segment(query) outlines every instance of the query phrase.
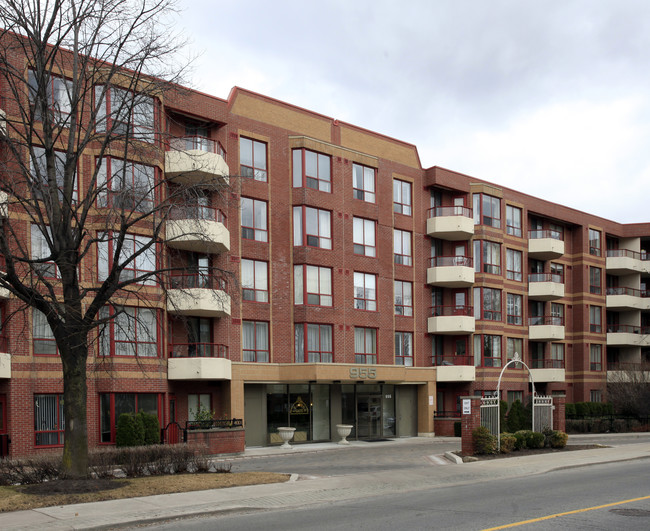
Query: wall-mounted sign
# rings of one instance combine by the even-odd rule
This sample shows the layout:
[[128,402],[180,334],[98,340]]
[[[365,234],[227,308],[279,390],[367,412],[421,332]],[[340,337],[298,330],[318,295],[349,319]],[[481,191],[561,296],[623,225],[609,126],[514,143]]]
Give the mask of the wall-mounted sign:
[[463,399],[462,402],[462,413],[463,415],[467,415],[471,414],[471,399]]
[[376,379],[376,368],[358,367],[351,367],[349,370],[349,377],[352,379]]

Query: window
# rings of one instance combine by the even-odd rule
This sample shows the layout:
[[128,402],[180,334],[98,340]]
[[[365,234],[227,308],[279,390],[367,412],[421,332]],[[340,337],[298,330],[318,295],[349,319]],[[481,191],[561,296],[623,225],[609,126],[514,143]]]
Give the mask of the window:
[[411,234],[410,232],[394,229],[394,260],[395,264],[400,264],[408,266],[412,266],[411,243]]
[[241,200],[241,222],[242,238],[264,242],[268,242],[267,221],[267,205],[265,201],[242,197]]
[[590,345],[590,371],[602,371],[602,345],[598,344],[596,345]]
[[588,229],[589,237],[589,254],[597,256],[601,256],[601,232],[593,229]]
[[[34,271],[44,278],[59,278],[59,273],[56,264],[52,261],[43,261],[51,257],[51,251],[47,239],[51,237],[49,226],[45,227],[35,224],[31,224],[31,255],[33,260],[44,260],[32,264]],[[43,229],[47,231],[47,236],[43,233]]]
[[243,321],[242,326],[243,344],[243,362],[269,362],[269,330],[267,322],[253,321]]
[[376,311],[377,309],[376,276],[372,274],[356,272],[354,272],[354,307],[357,309],[372,311]]
[[551,303],[551,324],[557,326],[564,326],[564,305],[559,303]]
[[59,446],[64,444],[64,433],[65,429],[64,414],[64,406],[63,395],[59,394],[43,394],[34,396],[35,442],[35,446]]
[[150,211],[154,205],[155,185],[155,168],[153,167],[109,157],[104,157],[98,161],[99,166],[97,172],[97,206],[145,212]]
[[100,318],[106,319],[112,316],[112,319],[100,329],[99,339],[100,355],[105,356],[154,357],[159,356],[158,329],[158,324],[159,317],[155,309],[121,306],[105,307],[100,310]]
[[501,336],[493,335],[480,335],[476,334],[474,337],[474,345],[475,365],[479,366],[482,359],[482,366],[487,367],[501,367]]
[[599,268],[589,266],[589,279],[590,293],[595,294],[602,294],[601,269]]
[[[33,156],[31,160],[31,190],[34,197],[49,202],[47,162],[46,150],[42,147],[32,146]],[[65,153],[58,151],[53,152],[54,159],[55,177],[59,200],[63,201],[64,197],[65,175]],[[77,200],[77,186],[76,167],[73,176],[73,187],[71,199],[73,202]]]
[[394,295],[395,315],[412,316],[413,314],[412,283],[410,282],[396,280],[394,283]]
[[200,412],[212,412],[211,401],[211,395],[208,393],[204,393],[200,394],[188,394],[188,421],[195,421],[201,417]]
[[243,300],[259,302],[268,302],[268,266],[267,262],[248,259],[242,259],[241,264],[241,274],[242,296]]
[[394,212],[410,216],[412,213],[412,197],[411,190],[412,186],[411,183],[395,179],[393,182],[393,202]]
[[120,277],[121,281],[138,279],[138,283],[146,285],[156,285],[157,281],[154,273],[157,267],[156,247],[151,237],[125,234],[117,264],[113,264],[115,249],[119,242],[117,240],[119,233],[98,233],[97,251],[98,255],[98,279],[102,281],[108,278],[110,269],[115,266],[121,268]]
[[116,135],[125,136],[144,141],[153,142],[155,129],[155,105],[152,97],[142,94],[136,94],[127,90],[112,86],[97,85],[95,89],[95,105],[98,110],[96,120],[96,131],[105,132]]
[[[523,345],[523,340],[520,338],[516,338],[508,337],[507,340],[507,361],[511,361],[514,357],[515,353],[519,354],[519,359],[524,360]],[[514,367],[516,368],[520,368],[521,364],[515,362]]]
[[295,324],[295,363],[332,363],[333,359],[333,329],[332,325],[320,324],[301,324]]
[[497,275],[501,275],[501,248],[500,244],[493,242],[481,240],[474,240],[474,264],[476,272],[483,272]]
[[523,325],[523,314],[522,310],[523,304],[523,299],[521,295],[509,293],[507,295],[507,323],[514,325]]
[[410,332],[395,332],[395,361],[396,365],[413,366],[413,334]]
[[522,281],[522,253],[523,252],[511,249],[506,249],[506,259],[507,279],[519,281]]
[[353,164],[353,195],[355,199],[359,199],[371,203],[375,203],[375,169],[370,167],[363,166],[359,164]]
[[510,205],[506,205],[506,230],[507,234],[519,237],[523,236],[522,235],[522,210],[519,208]]
[[497,228],[501,228],[501,199],[485,194],[473,194],[473,201],[474,223],[490,226]]
[[267,147],[266,143],[250,139],[244,137],[240,137],[240,172],[243,177],[248,177],[253,178],[258,181],[267,181]]
[[331,159],[329,156],[304,149],[293,149],[293,187],[307,187],[326,192],[331,192]]
[[602,333],[601,307],[597,306],[589,306],[590,324],[590,331],[596,333]]
[[377,338],[377,329],[371,328],[355,327],[355,363],[364,364],[376,364],[377,362],[376,348]]
[[354,253],[372,257],[376,256],[375,221],[353,217],[353,235]]
[[564,344],[560,343],[551,343],[551,367],[549,368],[561,369],[565,367],[564,355],[565,353],[565,348]]
[[600,390],[590,390],[590,401],[593,402],[602,402],[602,391]]
[[332,249],[331,226],[331,211],[323,210],[304,206],[293,207],[294,239],[294,246],[306,246],[317,247],[325,249]]
[[331,268],[308,265],[296,265],[294,268],[294,304],[300,305],[304,304],[318,306],[332,306],[332,272]]
[[57,355],[58,353],[55,337],[46,318],[45,314],[36,309],[33,309],[32,314],[32,328],[33,350],[33,355]]
[[564,265],[562,264],[552,262],[550,268],[551,273],[553,282],[564,283]]
[[[73,85],[71,81],[51,74],[47,74],[44,96],[46,103],[48,112],[51,116],[54,122],[64,125],[67,120],[72,108],[71,97],[73,94]],[[33,70],[29,70],[28,78],[29,94],[29,101],[33,111],[33,118],[38,121],[42,120],[42,109],[37,103],[37,98],[40,105],[42,100],[38,96],[39,83]]]
[[100,439],[102,443],[106,443],[115,442],[117,422],[122,414],[127,413],[137,413],[142,411],[156,416],[160,419],[160,415],[162,395],[155,393],[103,393],[99,395],[100,401]]
[[508,405],[510,405],[514,403],[514,402],[518,400],[518,401],[523,403],[523,391],[507,391],[507,399]]
[[475,318],[478,320],[484,320],[501,321],[501,290],[489,288],[474,288],[474,298]]

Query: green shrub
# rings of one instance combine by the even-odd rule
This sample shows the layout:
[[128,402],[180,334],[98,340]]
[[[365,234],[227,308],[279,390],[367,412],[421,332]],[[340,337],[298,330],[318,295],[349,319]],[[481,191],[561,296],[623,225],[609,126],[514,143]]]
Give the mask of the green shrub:
[[511,406],[507,418],[506,425],[508,432],[514,433],[527,428],[531,424],[526,422],[526,413],[524,407],[520,400],[515,400]]
[[160,424],[157,415],[151,414],[142,411],[137,415],[143,425],[144,431],[144,445],[160,444]]
[[491,454],[495,453],[497,441],[495,436],[493,436],[487,428],[483,426],[478,426],[472,433],[473,446],[474,450],[474,454],[482,455],[483,454]]
[[550,438],[550,446],[553,448],[564,448],[566,445],[568,440],[568,436],[565,432],[554,430]]
[[116,432],[116,447],[136,446],[144,445],[144,427],[141,418],[131,413],[122,413],[118,420]]
[[515,446],[516,441],[516,437],[510,433],[505,432],[500,434],[500,453],[509,453],[513,451]]
[[508,409],[508,405],[507,401],[503,400],[500,400],[500,406],[499,410],[500,414],[500,426],[502,430],[506,430],[507,415]]
[[580,417],[584,417],[589,416],[590,410],[588,403],[584,402],[575,403],[575,406],[576,416]]
[[567,418],[572,417],[576,415],[576,411],[575,404],[571,403],[566,403],[565,406],[565,417]]
[[528,431],[526,435],[526,444],[528,448],[533,449],[537,449],[545,447],[544,446],[545,437],[541,432]]
[[513,434],[516,440],[514,450],[522,450],[527,448],[527,435],[531,430],[519,430]]
[[454,421],[454,436],[457,437],[461,437],[462,435],[461,421],[456,421],[455,423]]
[[544,447],[547,448],[551,446],[551,438],[554,432],[551,428],[547,427],[545,427],[542,431],[543,436],[544,434]]

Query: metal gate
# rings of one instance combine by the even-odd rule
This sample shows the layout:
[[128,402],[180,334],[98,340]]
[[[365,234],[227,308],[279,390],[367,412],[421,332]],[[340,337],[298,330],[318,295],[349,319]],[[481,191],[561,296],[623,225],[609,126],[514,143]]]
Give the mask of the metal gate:
[[491,434],[495,436],[499,435],[499,397],[481,397],[480,414],[480,418],[481,426],[487,427]]
[[547,428],[549,429],[553,429],[553,401],[551,396],[543,396],[533,395],[533,431],[540,432]]
[[170,422],[165,428],[161,429],[161,444],[175,444],[183,442],[187,442],[186,430],[185,430],[176,422]]

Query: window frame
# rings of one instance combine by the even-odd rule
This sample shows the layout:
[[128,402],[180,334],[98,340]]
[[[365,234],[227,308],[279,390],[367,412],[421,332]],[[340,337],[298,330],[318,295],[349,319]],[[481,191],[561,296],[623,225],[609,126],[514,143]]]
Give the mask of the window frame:
[[[73,81],[65,77],[51,73],[47,73],[48,80],[45,92],[48,102],[48,111],[53,122],[67,128],[67,120],[72,110],[72,100],[71,96],[74,92]],[[41,110],[36,107],[35,99],[38,92],[38,83],[35,77],[34,70],[30,68],[28,71],[28,96],[30,108],[32,109],[32,115],[35,121],[42,121]],[[56,88],[54,84],[62,84],[65,90],[61,91],[61,87]],[[61,105],[62,100],[68,101]],[[66,97],[61,98],[62,94]]]
[[[507,311],[506,309],[507,318],[506,321],[508,325],[523,326],[523,296],[520,294],[511,293],[507,293],[506,302]],[[518,313],[511,310],[516,310],[519,309]],[[518,298],[519,303],[517,306],[516,302]]]
[[413,347],[413,333],[405,331],[395,331],[395,364],[402,366],[411,367],[415,366],[414,362]]
[[596,229],[588,228],[588,234],[589,254],[595,256],[602,256],[602,232]]
[[[477,342],[480,349],[480,366],[485,367],[499,368],[502,367],[502,357],[503,353],[502,344],[502,335],[486,334],[476,334],[474,337],[474,348],[477,348]],[[487,356],[488,346],[492,349],[498,348],[498,356]],[[476,351],[474,354],[476,362]]]
[[[34,356],[59,356],[58,346],[53,332],[44,314],[35,308],[32,308],[32,325],[31,329],[32,341],[32,352]],[[37,348],[37,345],[45,345],[46,349],[41,352],[41,347]],[[37,335],[37,324],[39,327],[39,335]]]
[[372,311],[377,311],[377,275],[369,273],[354,271],[353,276],[354,295],[353,300],[355,310]]
[[602,333],[602,307],[595,305],[589,305],[589,315],[590,333]]
[[[506,204],[506,233],[513,236],[518,237],[522,237],[523,232],[522,229],[522,210],[521,208]],[[514,219],[518,217],[518,220]]]
[[602,294],[602,269],[594,266],[589,266],[589,289],[591,294]]
[[[266,363],[270,362],[270,330],[269,321],[242,320],[242,362],[261,363]],[[246,340],[247,336],[245,332],[246,325],[253,325],[253,329],[254,345],[248,347]],[[258,327],[265,329],[265,334],[266,348],[258,348]],[[245,359],[248,357],[254,359]],[[248,352],[250,356],[246,356]]]
[[[159,121],[159,107],[158,102],[154,97],[117,86],[96,84],[93,92],[94,102],[94,107],[97,111],[95,123],[95,132],[117,134],[147,143],[156,143],[157,126]],[[113,110],[114,95],[120,92],[129,94],[131,101],[122,108]],[[152,123],[146,125],[137,120],[142,111],[135,111],[140,106],[150,106]],[[119,116],[115,117],[113,113],[119,113],[128,111],[128,121]],[[99,101],[97,100],[103,91],[105,96]],[[143,101],[134,101],[141,97]],[[125,126],[124,132],[120,129]]]
[[[474,287],[474,303],[475,319],[488,321],[501,322],[502,320],[502,290],[496,288],[482,287]],[[479,299],[477,302],[477,293]]]
[[[352,172],[353,198],[370,203],[376,203],[376,178],[377,172],[375,168],[357,163],[352,163]],[[361,183],[359,183],[359,177],[361,177]]]
[[[120,279],[124,274],[126,279],[134,279],[149,273],[154,273],[159,270],[160,250],[160,244],[154,241],[151,237],[138,234],[127,233],[124,238],[122,249],[123,253],[118,258],[122,264],[129,257],[129,263],[120,271]],[[114,266],[115,248],[114,250],[115,240],[114,234],[119,237],[119,233],[105,232],[97,234],[97,279],[103,282],[107,277]],[[138,282],[134,282],[134,284],[146,286],[158,286],[158,280],[154,274]],[[140,252],[143,246],[149,246],[146,250]],[[126,272],[131,272],[133,276],[126,276]],[[127,250],[128,244],[132,245],[131,249]],[[134,253],[140,253],[136,257]],[[144,266],[152,266],[147,268]]]
[[[34,396],[34,446],[38,448],[55,447],[61,447],[64,445],[65,423],[64,405],[63,394],[55,393],[36,393]],[[41,419],[41,423],[50,420],[54,420],[54,424],[50,427],[42,427],[40,430],[38,424],[39,422],[38,413],[41,406],[38,404],[39,398],[50,398],[55,397],[56,404],[53,412],[56,418],[45,419]],[[52,436],[56,436],[56,442],[39,442],[39,435]]]
[[[242,300],[250,302],[263,303],[269,303],[268,268],[268,262],[264,261],[247,258],[241,258],[241,276]],[[253,270],[244,272],[245,266]],[[252,284],[247,281],[252,280]],[[252,298],[249,297],[252,293]]]
[[[293,188],[308,188],[328,193],[332,193],[332,158],[331,156],[304,148],[294,148],[292,151],[292,184]],[[307,167],[306,160],[313,154],[316,158],[316,175],[307,175]],[[321,163],[325,164],[327,160],[327,170],[324,169],[321,175]],[[326,173],[328,178],[324,178]],[[310,181],[315,181],[311,184],[310,185]]]
[[394,263],[397,265],[403,265],[411,268],[413,262],[412,255],[412,233],[409,231],[405,231],[395,228],[393,230],[393,245]]
[[[506,278],[510,280],[521,282],[523,281],[523,255],[522,251],[514,249],[506,248]],[[518,264],[516,259],[518,256]]]
[[[150,414],[155,414],[158,418],[162,426],[162,411],[163,413],[162,400],[163,394],[154,392],[150,393],[139,393],[127,392],[123,393],[111,392],[99,393],[98,407],[99,415],[98,430],[99,428],[99,444],[102,445],[115,443],[117,424],[119,416],[116,412],[116,397],[119,395],[127,397],[133,397],[134,411],[136,413],[144,410],[139,402],[145,397],[156,400],[156,412]],[[104,411],[104,406],[108,406],[108,410]],[[109,426],[104,426],[107,419]],[[107,412],[107,416],[103,415]]]
[[[496,275],[501,275],[501,244],[487,240],[474,240],[473,249],[473,256],[475,272]],[[487,261],[488,257],[492,258],[498,258],[498,262],[495,263]]]
[[[244,136],[239,136],[239,155],[240,173],[242,177],[251,178],[256,181],[263,182],[268,182],[268,147],[267,142],[265,142]],[[249,159],[243,159],[245,149],[243,144],[250,143],[246,150],[250,149]],[[256,147],[263,147],[263,155],[256,156]]]
[[353,248],[354,254],[375,258],[377,253],[376,248],[376,221],[369,219],[353,216]]
[[[513,337],[506,337],[506,363],[514,359],[514,354],[517,353],[520,355],[520,359],[523,361],[525,356],[523,351],[524,347],[524,342],[523,338]],[[515,363],[514,367],[519,368],[523,367],[521,364]],[[517,349],[517,343],[520,346]]]
[[[96,178],[97,190],[97,196],[96,203],[98,208],[117,208],[140,212],[150,212],[157,203],[158,187],[160,180],[159,169],[155,166],[140,163],[109,156],[95,158],[95,162],[97,170]],[[145,195],[136,186],[136,174],[138,170],[144,172],[139,168],[151,169],[152,173]],[[133,207],[123,204],[116,204],[116,199],[125,200],[121,195],[133,201]],[[122,174],[124,178],[124,186],[117,190],[113,188],[113,183],[121,179]],[[124,164],[124,168],[113,174],[113,162]],[[129,187],[126,182],[126,177],[130,172],[133,186]],[[130,171],[126,170],[130,165]]]
[[[294,339],[295,355],[294,359],[295,363],[334,363],[334,328],[332,324],[322,323],[295,323],[294,328]],[[318,334],[318,349],[310,348],[310,328],[313,332],[314,328],[317,328]],[[323,348],[323,342],[327,347],[327,341],[324,342],[323,333],[329,333],[329,350]],[[300,351],[302,351],[302,359],[300,356]]]
[[[247,240],[263,242],[268,242],[268,205],[267,201],[246,197],[241,197],[241,222],[240,222],[242,238]],[[245,214],[248,219],[245,222],[252,221],[252,225],[244,225],[244,219]],[[263,213],[258,211],[257,207],[263,205]]]
[[[48,192],[49,188],[47,170],[46,149],[39,145],[32,145],[30,156],[30,175],[31,179],[30,188],[32,197],[44,201],[49,201]],[[57,183],[57,189],[59,201],[63,201],[63,188],[65,176],[65,160],[66,156],[64,151],[58,149],[54,149],[55,163],[55,175]],[[76,203],[78,199],[79,176],[78,168],[75,164],[74,175],[74,181],[72,195],[72,202]],[[42,160],[46,163],[44,165],[39,162]],[[35,155],[32,158],[31,154]]]
[[[98,359],[110,357],[132,359],[157,359],[162,357],[162,339],[161,310],[153,308],[122,305],[124,306],[104,306],[100,311],[100,317],[111,319],[99,330],[98,347]],[[147,324],[140,315],[140,313],[151,313],[151,318]],[[125,349],[132,350],[133,354],[118,352],[121,344]],[[150,348],[155,354],[140,354],[140,351],[145,352]],[[126,323],[117,323],[122,318],[126,319]],[[154,340],[144,340],[147,335]],[[118,338],[121,333],[124,339]],[[144,339],[139,339],[142,334]]]
[[[332,212],[328,210],[315,208],[304,205],[293,206],[293,224],[294,246],[303,246],[323,249],[328,250],[332,250]],[[313,215],[315,215],[316,227],[311,226],[313,222]],[[313,211],[313,214],[309,214]],[[321,218],[327,218],[326,220]]]
[[[413,285],[411,281],[394,280],[394,309],[395,315],[399,315],[407,317],[413,317]],[[406,290],[409,293],[405,294],[405,287],[409,287]]]
[[[412,204],[413,200],[412,187],[412,183],[410,182],[398,179],[393,179],[393,212],[408,216],[412,216]],[[405,192],[407,192],[408,197],[405,199]]]
[[[333,271],[330,267],[307,264],[294,265],[294,305],[298,305],[320,307],[333,307]],[[309,292],[310,280],[310,272],[316,273],[317,278],[318,292]],[[310,297],[313,302],[314,297],[318,297],[318,304],[310,302]],[[327,287],[329,283],[329,291],[320,291]],[[323,278],[323,275],[328,276],[328,280]]]
[[[369,327],[360,327],[354,326],[354,343],[355,363],[360,364],[377,364],[377,333],[378,329]],[[361,345],[361,340],[357,338],[363,334],[363,350],[358,350]]]
[[[33,222],[30,226],[30,247],[32,260],[38,260],[42,259],[46,256],[51,256],[51,250],[47,242],[47,239],[41,230],[42,226]],[[52,260],[32,264],[32,270],[44,279],[60,279],[61,277],[57,264]],[[49,225],[44,227],[51,237],[51,233]]]
[[[501,207],[502,199],[488,194],[482,193],[474,193],[472,198],[473,202],[474,224],[479,225],[489,226],[497,229],[501,228]],[[498,216],[494,216],[495,212]]]
[[[603,371],[603,358],[602,353],[603,351],[602,344],[590,344],[590,352],[589,350],[590,358],[590,371]],[[597,356],[595,355],[597,351]]]

